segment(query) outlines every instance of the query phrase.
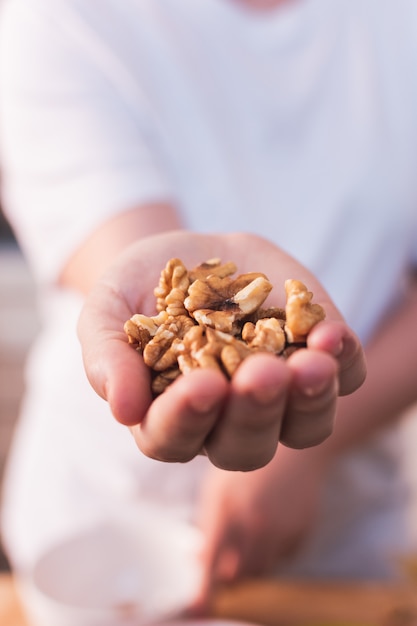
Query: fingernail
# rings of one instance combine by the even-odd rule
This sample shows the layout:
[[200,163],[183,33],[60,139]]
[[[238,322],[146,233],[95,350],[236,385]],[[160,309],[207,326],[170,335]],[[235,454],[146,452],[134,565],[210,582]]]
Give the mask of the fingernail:
[[251,394],[256,403],[262,406],[266,406],[272,404],[278,400],[281,395],[281,389],[276,386],[259,386],[253,390]]
[[190,402],[192,409],[196,412],[202,414],[208,414],[215,411],[219,404],[218,399],[211,396],[201,395],[193,398]]
[[340,341],[334,348],[332,352],[333,356],[337,357],[340,356],[343,351],[344,345],[343,340],[340,340]]
[[300,391],[306,396],[311,398],[316,397],[324,393],[330,386],[328,381],[322,381],[324,382],[308,385],[300,388]]

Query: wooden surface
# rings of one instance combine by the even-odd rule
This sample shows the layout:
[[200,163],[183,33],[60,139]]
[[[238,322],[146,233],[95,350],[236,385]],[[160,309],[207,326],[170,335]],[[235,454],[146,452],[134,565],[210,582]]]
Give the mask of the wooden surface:
[[357,584],[323,582],[313,583],[287,583],[272,581],[259,581],[242,584],[218,594],[214,610],[214,615],[230,618],[244,620],[266,626],[417,626],[417,588],[407,585],[398,587],[371,583]]
[[0,574],[0,626],[28,626],[21,609],[19,603],[12,577],[8,573]]
[[[358,584],[340,583],[286,583],[269,580],[262,581],[250,581],[222,591],[217,594],[213,608],[213,617],[219,617],[245,621],[263,626],[417,626],[417,589],[412,583],[399,586],[386,585],[371,583]],[[21,611],[11,576],[7,574],[0,574],[0,626],[28,626]]]

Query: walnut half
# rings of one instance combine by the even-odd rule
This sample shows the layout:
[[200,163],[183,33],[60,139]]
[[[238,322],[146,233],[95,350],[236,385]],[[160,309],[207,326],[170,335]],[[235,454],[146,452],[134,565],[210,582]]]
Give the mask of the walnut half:
[[285,288],[287,300],[285,309],[286,311],[286,320],[285,329],[289,343],[296,343],[304,341],[314,325],[325,318],[325,314],[324,310],[320,305],[312,303],[313,295],[301,281],[289,279],[285,281]]
[[305,344],[307,336],[313,326],[325,316],[323,307],[312,303],[313,295],[304,284],[296,280],[285,281],[286,299],[285,309],[276,307],[261,308],[272,289],[272,285],[264,274],[254,272],[233,276],[237,269],[233,262],[222,264],[220,259],[210,259],[189,271],[180,259],[172,258],[161,272],[159,284],[155,289],[157,315],[149,317],[137,312],[123,325],[130,344],[141,354],[152,373],[152,390],[155,396],[160,394],[179,376],[188,373],[196,368],[216,368],[231,378],[242,361],[254,352],[263,351],[285,358],[295,349]]
[[189,314],[200,324],[228,333],[239,334],[239,322],[248,315],[253,313],[262,305],[272,288],[271,284],[264,275],[252,273],[242,275],[233,280],[229,277],[222,278],[216,275],[209,275],[204,279],[198,279],[191,283],[184,304]]

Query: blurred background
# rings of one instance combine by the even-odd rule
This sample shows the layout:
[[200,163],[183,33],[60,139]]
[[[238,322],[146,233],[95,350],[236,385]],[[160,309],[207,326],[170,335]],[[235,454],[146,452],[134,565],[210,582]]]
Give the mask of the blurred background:
[[[16,422],[24,385],[23,366],[27,352],[38,326],[38,322],[34,305],[34,291],[30,273],[8,225],[0,209],[0,486],[1,488],[7,454]],[[0,571],[8,570],[8,564],[2,548],[1,535],[0,533]]]

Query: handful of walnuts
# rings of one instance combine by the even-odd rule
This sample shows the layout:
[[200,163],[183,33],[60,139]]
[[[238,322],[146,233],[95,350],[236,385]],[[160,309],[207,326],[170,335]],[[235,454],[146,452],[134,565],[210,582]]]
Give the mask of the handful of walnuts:
[[267,351],[285,358],[295,350],[306,345],[306,337],[314,325],[325,317],[324,309],[320,305],[312,303],[313,295],[301,281],[289,279],[285,281],[286,301],[285,309],[276,307],[261,308],[273,286],[264,274],[252,272],[233,277],[237,270],[233,262],[222,264],[220,259],[211,259],[189,271],[179,258],[172,258],[161,272],[159,283],[155,290],[157,315],[150,317],[140,314],[134,315],[123,325],[130,344],[143,355],[144,362],[152,371],[152,391],[155,396],[160,394],[179,376],[199,367],[218,368],[230,378],[244,358],[257,351]]

